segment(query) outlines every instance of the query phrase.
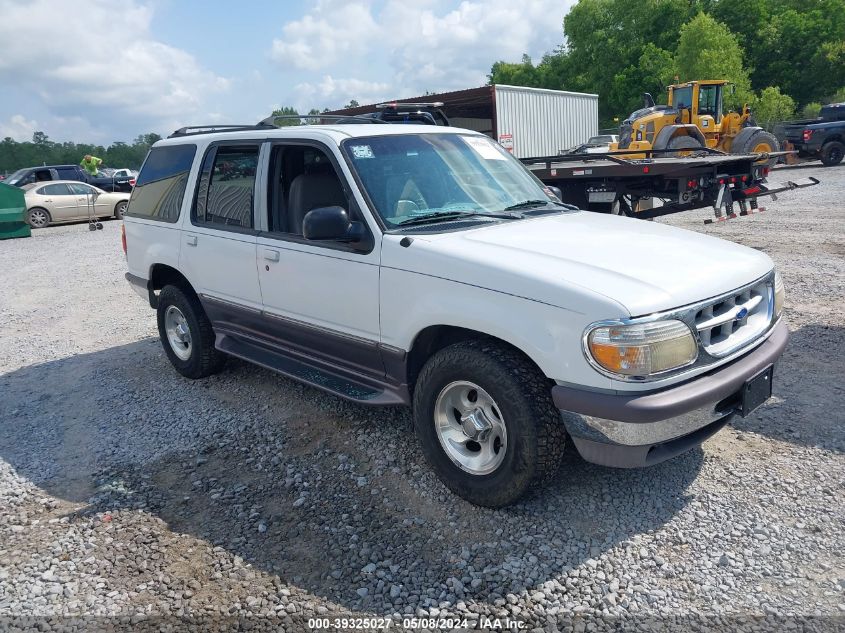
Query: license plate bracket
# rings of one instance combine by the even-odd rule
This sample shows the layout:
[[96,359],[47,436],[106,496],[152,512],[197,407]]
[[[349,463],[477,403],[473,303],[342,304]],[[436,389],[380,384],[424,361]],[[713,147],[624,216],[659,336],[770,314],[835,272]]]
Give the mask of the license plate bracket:
[[773,365],[770,365],[761,372],[746,381],[742,389],[741,396],[741,406],[740,415],[745,418],[772,396]]

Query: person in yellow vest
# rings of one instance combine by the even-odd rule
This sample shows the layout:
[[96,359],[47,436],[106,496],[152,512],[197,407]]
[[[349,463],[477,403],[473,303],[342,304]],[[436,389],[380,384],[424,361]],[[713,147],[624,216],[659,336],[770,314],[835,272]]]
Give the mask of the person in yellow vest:
[[86,172],[90,176],[97,176],[99,172],[98,167],[104,162],[100,158],[90,155],[85,155],[80,165]]

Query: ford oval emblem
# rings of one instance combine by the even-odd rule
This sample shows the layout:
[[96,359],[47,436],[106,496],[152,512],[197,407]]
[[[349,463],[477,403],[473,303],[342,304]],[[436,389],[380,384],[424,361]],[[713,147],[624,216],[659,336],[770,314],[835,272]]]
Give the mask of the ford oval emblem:
[[735,321],[739,321],[746,317],[748,314],[748,309],[744,307],[742,307],[736,314],[734,319]]

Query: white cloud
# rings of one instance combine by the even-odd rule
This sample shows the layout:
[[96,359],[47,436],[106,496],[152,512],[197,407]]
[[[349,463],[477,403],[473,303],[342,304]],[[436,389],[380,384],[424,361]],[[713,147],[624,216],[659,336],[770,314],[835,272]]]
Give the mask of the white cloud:
[[351,78],[336,79],[330,75],[326,75],[317,83],[306,82],[295,86],[296,100],[296,105],[299,110],[306,111],[312,107],[314,103],[333,103],[348,102],[351,98],[363,103],[383,100],[389,97],[392,85],[385,82],[369,81]]
[[348,3],[343,0],[319,0],[312,11],[300,19],[286,23],[282,29],[282,37],[272,41],[271,57],[282,65],[291,65],[295,68],[309,70],[318,70],[365,51],[368,43],[375,38],[378,28],[371,13],[371,9],[368,2],[356,2]]
[[17,114],[10,117],[9,121],[5,123],[0,122],[0,138],[10,137],[19,142],[31,140],[33,134],[38,128],[38,123],[34,120],[27,120],[22,114]]
[[[563,42],[562,19],[575,0],[537,0],[522,3],[511,0],[466,0],[446,8],[439,0],[388,0],[379,6],[360,2],[352,4],[322,0],[305,16],[282,26],[282,37],[273,41],[272,56],[281,66],[309,70],[331,70],[336,90],[319,90],[312,81],[300,86],[307,94],[301,96],[338,94],[363,101],[369,97],[343,90],[340,83],[358,81],[365,85],[389,85],[389,89],[375,91],[380,96],[401,97],[421,94],[425,91],[441,91],[480,86],[486,82],[492,63],[498,60],[519,61],[524,52],[537,59]],[[336,79],[340,61],[344,68],[354,68],[353,74],[361,79]],[[361,72],[362,68],[369,70],[369,76]]]
[[137,124],[155,125],[196,117],[208,95],[228,88],[229,81],[204,68],[189,53],[156,40],[150,34],[151,8],[131,0],[125,0],[118,5],[104,0],[87,0],[83,9],[65,0],[38,0],[26,3],[13,0],[0,0],[0,82],[12,82],[19,89],[36,94],[51,114],[58,117],[82,115],[93,129],[99,128],[98,119],[105,118],[111,123],[131,117]]

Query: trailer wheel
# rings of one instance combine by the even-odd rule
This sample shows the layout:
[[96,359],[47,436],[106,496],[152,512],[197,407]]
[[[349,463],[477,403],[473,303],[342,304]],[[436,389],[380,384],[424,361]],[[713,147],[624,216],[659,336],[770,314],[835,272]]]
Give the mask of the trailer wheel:
[[827,143],[822,147],[821,154],[821,161],[826,166],[833,166],[840,163],[845,155],[845,144],[838,141],[832,141]]

